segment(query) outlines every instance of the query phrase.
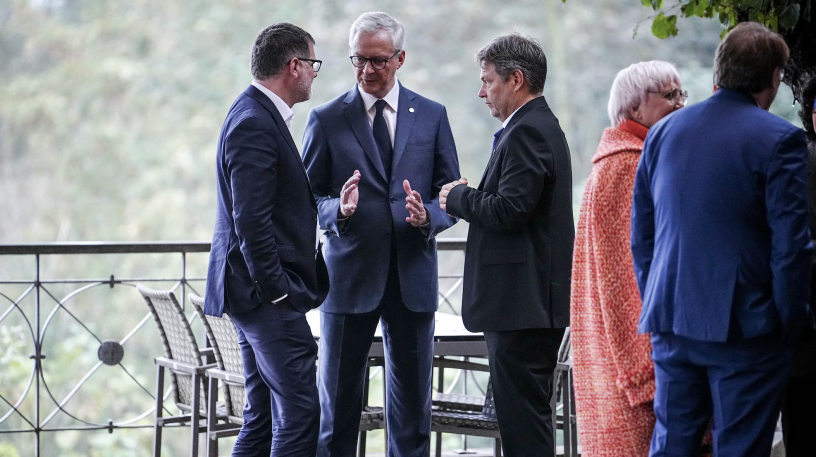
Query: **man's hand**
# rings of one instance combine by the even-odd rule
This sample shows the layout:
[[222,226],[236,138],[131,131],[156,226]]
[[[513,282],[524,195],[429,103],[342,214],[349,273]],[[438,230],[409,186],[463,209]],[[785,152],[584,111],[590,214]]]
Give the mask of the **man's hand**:
[[408,180],[404,180],[403,185],[406,195],[406,208],[409,213],[409,217],[406,218],[406,221],[415,227],[419,227],[429,223],[429,217],[424,207],[421,196],[418,192],[412,190]]
[[446,210],[447,197],[451,189],[456,186],[462,184],[467,185],[468,183],[467,178],[460,178],[458,181],[454,181],[443,186],[440,191],[439,196],[439,205],[442,210]]
[[357,207],[359,196],[358,186],[361,176],[359,170],[355,170],[352,176],[345,183],[340,193],[340,204],[338,210],[338,216],[342,218],[347,218],[354,214]]

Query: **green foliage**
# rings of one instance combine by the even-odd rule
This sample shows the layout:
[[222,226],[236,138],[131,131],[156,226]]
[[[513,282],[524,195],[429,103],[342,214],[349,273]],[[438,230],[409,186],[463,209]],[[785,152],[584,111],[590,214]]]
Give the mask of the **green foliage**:
[[653,9],[656,13],[652,18],[652,34],[661,39],[677,35],[678,31],[676,22],[678,15],[684,17],[717,18],[726,29],[721,33],[721,37],[740,22],[745,20],[759,22],[776,31],[791,31],[800,20],[810,20],[811,5],[814,0],[681,0],[666,7],[663,0],[641,0],[642,5]]
[[677,17],[674,15],[666,17],[661,11],[653,21],[652,28],[653,35],[659,38],[663,39],[677,34],[678,31],[676,25]]

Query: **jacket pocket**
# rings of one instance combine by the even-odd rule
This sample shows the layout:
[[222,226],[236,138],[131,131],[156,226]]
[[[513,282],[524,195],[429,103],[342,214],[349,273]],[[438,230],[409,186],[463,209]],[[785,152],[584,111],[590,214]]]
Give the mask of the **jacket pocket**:
[[526,263],[527,259],[527,253],[525,249],[502,249],[500,250],[485,250],[482,254],[482,264],[485,265],[508,264],[517,264]]
[[277,248],[279,259],[282,262],[291,263],[295,262],[296,258],[296,254],[294,246],[286,245],[278,245]]

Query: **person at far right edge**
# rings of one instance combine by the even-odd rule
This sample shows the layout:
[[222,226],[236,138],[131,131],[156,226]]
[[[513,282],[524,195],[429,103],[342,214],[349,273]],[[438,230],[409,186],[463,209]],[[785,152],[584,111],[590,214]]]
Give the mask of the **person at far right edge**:
[[[816,423],[813,419],[813,414],[816,409],[816,338],[811,338],[798,345],[782,403],[781,420],[786,457],[812,457],[816,452]],[[804,86],[801,95],[801,108],[799,115],[803,125],[808,144],[808,166],[810,218],[811,238],[816,232],[816,111],[813,104],[816,99],[816,77],[812,77]],[[811,265],[811,291],[816,280],[816,257]],[[812,313],[816,308],[816,297],[812,294],[809,301]]]
[[471,331],[485,333],[496,412],[505,454],[512,457],[553,457],[555,452],[550,405],[553,373],[560,344],[569,321],[570,281],[574,233],[570,153],[563,131],[542,94],[547,72],[546,56],[538,43],[517,33],[496,38],[477,53],[476,59],[481,68],[480,98],[484,98],[492,116],[503,123],[496,134],[491,157],[478,188],[468,187],[464,178],[445,185],[440,192],[440,206],[449,214],[470,222],[465,262],[462,311],[465,326]]
[[809,278],[812,248],[808,225],[807,152],[804,132],[767,111],[775,97],[790,52],[781,36],[760,24],[748,22],[734,27],[717,48],[714,66],[715,94],[705,101],[682,109],[652,126],[646,139],[635,179],[631,231],[633,261],[643,304],[638,331],[651,333],[656,388],[654,403],[656,422],[649,456],[693,456],[699,449],[699,444],[712,414],[713,456],[768,457],[796,342],[813,319],[808,308]]

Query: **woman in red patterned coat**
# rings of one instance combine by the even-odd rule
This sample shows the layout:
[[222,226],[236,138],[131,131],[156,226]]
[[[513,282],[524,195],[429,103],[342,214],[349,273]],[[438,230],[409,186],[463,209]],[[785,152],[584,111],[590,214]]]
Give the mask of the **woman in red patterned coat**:
[[660,60],[634,64],[618,73],[611,90],[608,111],[613,127],[604,131],[596,153],[592,160],[594,165],[585,187],[576,236],[572,276],[571,337],[574,362],[574,386],[582,455],[588,457],[627,456],[648,456],[655,421],[653,403],[655,387],[649,335],[637,335],[637,324],[642,305],[637,286],[630,247],[630,220],[634,179],[644,140],[650,127],[665,116],[682,107],[687,96],[682,90],[680,76],[672,64]]

